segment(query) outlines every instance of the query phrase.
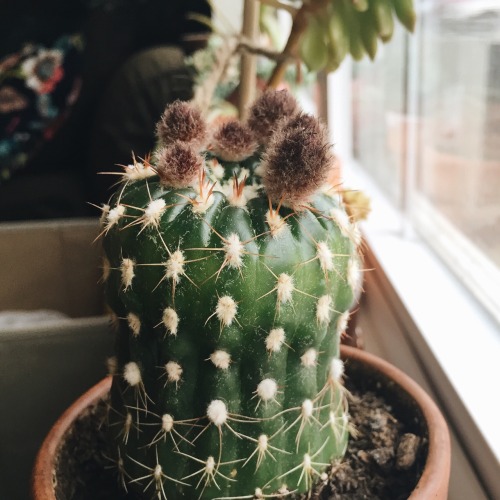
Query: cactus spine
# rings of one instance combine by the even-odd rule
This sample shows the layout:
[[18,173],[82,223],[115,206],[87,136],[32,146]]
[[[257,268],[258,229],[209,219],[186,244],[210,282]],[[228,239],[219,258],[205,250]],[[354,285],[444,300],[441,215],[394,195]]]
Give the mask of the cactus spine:
[[228,122],[217,129],[208,140],[204,121],[188,104],[176,102],[168,108],[157,126],[159,145],[152,159],[126,166],[120,185],[102,214],[107,300],[114,314],[117,331],[115,368],[109,424],[113,455],[122,486],[144,492],[145,498],[276,498],[307,490],[332,459],[341,457],[347,445],[348,421],[345,396],[341,382],[343,367],[338,357],[339,337],[344,330],[358,280],[358,235],[345,214],[338,191],[322,189],[332,162],[323,128],[311,117],[298,112],[294,99],[284,92],[267,92],[254,104],[247,124]]

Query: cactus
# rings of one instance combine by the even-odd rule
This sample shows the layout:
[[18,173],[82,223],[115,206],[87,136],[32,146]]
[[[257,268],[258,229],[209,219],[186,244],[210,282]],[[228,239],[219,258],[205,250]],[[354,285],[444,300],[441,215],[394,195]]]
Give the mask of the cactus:
[[339,191],[324,185],[333,161],[324,128],[314,118],[299,111],[293,98],[285,92],[267,91],[254,103],[246,124],[233,121],[222,124],[209,136],[201,115],[187,103],[176,102],[167,108],[157,127],[158,147],[152,157],[126,167],[114,196],[102,210],[102,229],[105,258],[103,277],[116,331],[116,355],[110,364],[114,373],[109,416],[111,452],[122,487],[139,491],[146,498],[277,498],[308,490],[332,460],[344,455],[349,429],[345,391],[342,384],[343,365],[339,358],[339,337],[345,329],[359,275],[358,234],[344,211]]

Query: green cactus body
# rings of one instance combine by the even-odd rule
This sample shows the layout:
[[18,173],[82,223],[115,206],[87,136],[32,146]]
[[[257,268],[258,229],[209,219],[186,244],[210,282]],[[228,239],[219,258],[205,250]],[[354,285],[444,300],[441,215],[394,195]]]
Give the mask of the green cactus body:
[[310,197],[307,209],[296,210],[271,203],[260,182],[260,152],[240,162],[223,161],[210,154],[205,156],[204,172],[193,187],[166,187],[152,169],[135,163],[136,175],[127,175],[103,213],[106,293],[117,324],[116,364],[109,421],[113,440],[112,449],[122,485],[162,498],[262,498],[306,491],[331,461],[342,456],[347,444],[348,424],[344,392],[341,384],[342,364],[338,359],[339,341],[353,300],[359,266],[355,234],[342,207],[339,194],[322,192]]

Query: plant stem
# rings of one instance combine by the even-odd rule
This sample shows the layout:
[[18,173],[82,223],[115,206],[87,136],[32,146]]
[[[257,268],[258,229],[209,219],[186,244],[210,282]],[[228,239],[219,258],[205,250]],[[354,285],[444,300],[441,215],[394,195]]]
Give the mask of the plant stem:
[[[248,106],[255,98],[257,79],[257,61],[255,55],[245,51],[241,56],[240,82],[239,95],[239,113],[240,119],[244,119]],[[250,45],[255,45],[258,35],[259,28],[258,24],[259,20],[259,3],[255,0],[245,0],[244,5],[242,33],[243,39],[247,40]]]
[[303,3],[294,16],[291,31],[283,52],[283,59],[277,63],[267,83],[267,88],[277,88],[283,79],[289,60],[296,56],[300,40],[307,28],[309,21],[309,17],[313,14],[327,7],[330,0],[311,0],[307,3]]

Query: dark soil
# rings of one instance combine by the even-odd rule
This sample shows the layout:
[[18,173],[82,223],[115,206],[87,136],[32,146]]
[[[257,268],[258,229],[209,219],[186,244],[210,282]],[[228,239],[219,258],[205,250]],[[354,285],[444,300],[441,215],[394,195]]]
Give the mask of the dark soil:
[[[426,440],[420,417],[408,411],[408,403],[390,404],[371,390],[350,387],[348,381],[347,385],[352,395],[350,403],[351,420],[356,429],[356,436],[351,438],[343,461],[332,466],[328,476],[318,483],[309,498],[316,500],[400,500],[407,499],[421,475],[426,455]],[[105,441],[104,422],[106,411],[106,403],[100,403],[75,423],[59,455],[59,463],[56,474],[56,490],[58,500],[131,500],[137,498],[131,493],[126,494],[120,487],[110,461],[105,454]],[[378,383],[373,381],[364,385],[377,387]]]
[[343,461],[331,467],[327,479],[317,485],[311,496],[313,500],[402,500],[407,499],[417,483],[423,469],[425,454],[425,439],[407,431],[404,424],[395,417],[392,408],[372,391],[364,393],[361,399],[355,392],[350,404],[351,421],[356,429],[356,435],[351,437],[346,454]]

